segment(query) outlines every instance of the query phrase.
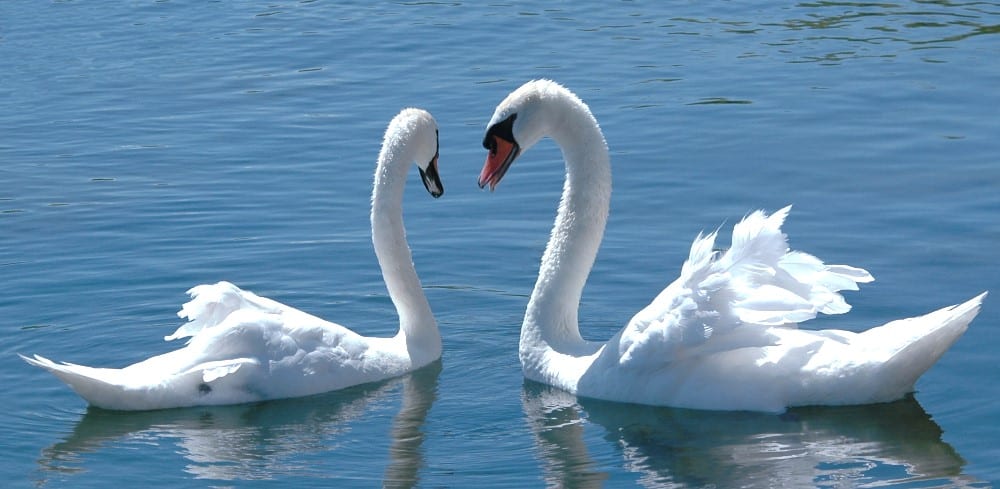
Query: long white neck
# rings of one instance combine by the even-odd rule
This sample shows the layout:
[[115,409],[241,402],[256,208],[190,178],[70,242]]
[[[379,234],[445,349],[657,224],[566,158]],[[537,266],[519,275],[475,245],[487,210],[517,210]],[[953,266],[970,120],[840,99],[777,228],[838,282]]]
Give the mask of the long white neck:
[[588,348],[579,331],[577,314],[583,289],[599,248],[606,224],[610,203],[611,181],[610,160],[605,140],[597,123],[585,105],[574,97],[561,97],[550,101],[551,105],[545,109],[561,112],[551,119],[559,122],[550,125],[549,134],[561,148],[566,166],[566,179],[556,219],[542,259],[537,281],[529,301],[521,331],[521,350],[545,347],[567,354],[584,354]]
[[404,339],[411,353],[418,351],[437,359],[441,350],[441,340],[436,322],[414,267],[410,250],[406,239],[402,213],[402,199],[408,170],[413,159],[411,154],[405,146],[405,142],[397,139],[389,143],[397,147],[384,147],[379,159],[375,175],[371,213],[372,241],[387,290],[399,316],[400,326],[399,336]]

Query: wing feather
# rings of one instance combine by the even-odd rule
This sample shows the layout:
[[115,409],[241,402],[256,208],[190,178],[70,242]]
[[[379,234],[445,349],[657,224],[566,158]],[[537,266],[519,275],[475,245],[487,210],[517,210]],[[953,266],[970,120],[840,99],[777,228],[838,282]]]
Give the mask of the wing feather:
[[790,210],[790,205],[770,215],[758,210],[748,215],[733,227],[731,248],[723,252],[715,250],[716,232],[697,236],[678,278],[664,289],[647,307],[637,313],[622,331],[618,343],[620,364],[656,367],[713,337],[740,327],[793,327],[820,314],[841,314],[850,310],[850,306],[839,292],[843,290],[858,290],[857,284],[872,281],[872,276],[865,270],[844,265],[827,265],[811,254],[789,250],[787,239],[781,228]]
[[204,329],[210,328],[223,323],[227,317],[235,311],[247,309],[274,314],[281,314],[286,308],[276,301],[260,297],[251,292],[243,290],[229,282],[221,281],[215,284],[200,285],[192,288],[187,292],[192,299],[183,305],[181,310],[177,313],[179,317],[185,318],[189,321],[182,325],[172,334],[163,338],[167,341],[194,336]]

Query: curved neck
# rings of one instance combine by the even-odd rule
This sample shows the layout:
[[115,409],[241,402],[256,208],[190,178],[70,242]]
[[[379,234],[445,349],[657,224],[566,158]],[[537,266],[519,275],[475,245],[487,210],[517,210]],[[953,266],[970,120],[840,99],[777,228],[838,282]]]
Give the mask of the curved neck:
[[580,335],[577,314],[583,289],[602,240],[610,204],[611,180],[610,160],[605,139],[596,121],[582,102],[566,99],[567,104],[560,108],[566,111],[566,117],[552,127],[549,134],[561,148],[566,166],[566,177],[556,219],[542,259],[537,281],[530,299],[522,327],[521,340],[522,347],[543,344],[562,353],[580,353],[587,345]]
[[377,166],[372,197],[371,217],[372,241],[380,268],[390,297],[398,313],[400,324],[399,335],[404,338],[410,351],[416,346],[423,352],[430,353],[436,358],[440,353],[441,341],[436,322],[414,267],[410,250],[406,239],[402,213],[402,201],[407,174],[412,158],[404,148],[384,148]]

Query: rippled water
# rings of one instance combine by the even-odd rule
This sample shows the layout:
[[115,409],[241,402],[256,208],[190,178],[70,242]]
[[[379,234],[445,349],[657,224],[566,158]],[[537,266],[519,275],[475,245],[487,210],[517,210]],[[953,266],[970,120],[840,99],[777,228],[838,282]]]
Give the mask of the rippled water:
[[[857,330],[964,300],[984,290],[1000,291],[994,247],[1000,240],[1000,91],[1000,4],[993,2],[799,2],[745,5],[734,2],[380,3],[133,2],[125,4],[66,2],[0,2],[0,386],[0,475],[10,487],[105,487],[111,482],[159,487],[289,485],[296,487],[713,487],[990,486],[1000,480],[996,299],[991,296],[968,332],[918,384],[914,398],[879,406],[797,409],[781,416],[672,410],[583,400],[523,380],[516,360],[517,331],[562,183],[559,149],[545,141],[522,157],[495,194],[480,193],[473,182],[485,157],[479,143],[495,104],[525,80],[545,76],[562,82],[588,102],[609,139],[615,174],[611,219],[579,313],[585,337],[605,340],[673,278],[697,232],[732,223],[751,209],[795,205],[786,228],[793,245],[833,262],[867,267],[879,280],[847,298],[856,307],[848,316],[820,319],[812,326]],[[313,397],[240,406],[125,414],[90,409],[63,384],[17,359],[17,352],[100,366],[121,366],[178,347],[161,340],[180,323],[174,315],[190,286],[223,279],[368,334],[389,334],[397,326],[369,244],[368,209],[372,167],[387,120],[407,104],[433,111],[441,126],[441,170],[447,194],[436,201],[411,184],[406,197],[407,238],[446,342],[443,362],[405,378]]]

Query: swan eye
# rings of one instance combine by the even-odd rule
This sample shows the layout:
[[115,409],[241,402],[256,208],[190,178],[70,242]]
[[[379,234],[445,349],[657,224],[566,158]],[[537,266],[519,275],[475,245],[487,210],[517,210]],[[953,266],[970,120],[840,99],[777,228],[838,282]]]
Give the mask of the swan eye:
[[502,121],[492,126],[488,129],[483,141],[483,147],[490,151],[490,155],[496,155],[498,144],[495,138],[501,138],[512,143],[515,142],[513,134],[513,124],[517,116],[516,112]]

